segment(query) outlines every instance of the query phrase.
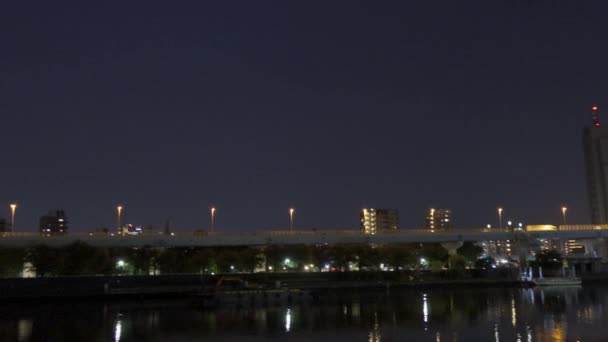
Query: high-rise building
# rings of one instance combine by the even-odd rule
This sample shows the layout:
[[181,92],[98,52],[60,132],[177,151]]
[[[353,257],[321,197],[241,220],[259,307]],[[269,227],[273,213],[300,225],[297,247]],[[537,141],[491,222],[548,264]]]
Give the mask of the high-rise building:
[[39,225],[40,233],[44,235],[50,235],[63,234],[67,233],[68,225],[67,218],[63,209],[58,209],[56,210],[50,210],[48,214],[40,217]]
[[361,230],[366,234],[372,234],[394,231],[398,231],[399,221],[398,209],[387,209],[363,208],[360,214]]
[[447,230],[451,228],[453,224],[452,217],[452,209],[444,209],[430,208],[427,212],[425,218],[425,228],[431,230]]
[[587,179],[591,219],[594,224],[601,224],[608,223],[608,125],[604,126],[600,125],[599,114],[599,108],[593,105],[592,112],[593,126],[584,128],[583,135],[584,150]]

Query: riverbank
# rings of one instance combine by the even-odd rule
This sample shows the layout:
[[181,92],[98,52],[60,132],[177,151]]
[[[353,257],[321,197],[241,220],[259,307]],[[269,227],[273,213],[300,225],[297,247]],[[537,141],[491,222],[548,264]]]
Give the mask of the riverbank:
[[127,297],[140,298],[145,297],[150,298],[172,296],[191,296],[201,292],[206,288],[214,288],[221,276],[236,278],[263,289],[274,289],[279,288],[291,290],[324,291],[335,291],[343,289],[380,289],[406,287],[433,287],[456,286],[479,287],[528,287],[530,284],[510,276],[465,277],[457,277],[452,274],[380,272],[340,273],[314,273],[268,273],[211,275],[189,274],[149,276],[90,276],[27,278],[10,278],[0,279],[0,301],[13,301],[96,298],[122,298]]

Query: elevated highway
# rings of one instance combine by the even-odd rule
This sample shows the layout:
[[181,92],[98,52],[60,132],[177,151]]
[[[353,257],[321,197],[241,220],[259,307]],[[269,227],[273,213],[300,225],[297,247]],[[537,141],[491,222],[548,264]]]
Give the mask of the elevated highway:
[[524,230],[509,231],[505,230],[480,228],[476,229],[456,229],[446,232],[410,229],[404,229],[398,232],[369,235],[364,234],[357,230],[277,231],[269,231],[238,233],[217,233],[199,236],[192,233],[150,234],[122,236],[114,235],[100,235],[81,233],[75,233],[58,236],[42,236],[37,233],[1,233],[0,238],[0,247],[26,247],[42,244],[50,246],[62,246],[79,240],[94,246],[105,247],[202,247],[225,246],[255,246],[309,244],[354,244],[373,243],[377,244],[396,243],[437,243],[491,241],[542,239],[580,240],[608,238],[608,225],[570,225],[566,226],[529,226]]

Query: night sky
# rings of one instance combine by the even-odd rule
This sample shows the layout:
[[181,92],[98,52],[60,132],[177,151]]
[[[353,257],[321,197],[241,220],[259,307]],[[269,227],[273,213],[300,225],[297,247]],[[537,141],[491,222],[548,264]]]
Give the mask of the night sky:
[[0,6],[0,99],[2,162],[0,170],[0,216],[9,217],[8,203],[18,201],[16,231],[37,230],[38,217],[52,208],[65,208],[75,232],[115,226],[115,205],[125,205],[124,222],[162,226],[169,217],[180,232],[208,226],[208,206],[217,205],[216,231],[287,229],[289,206],[296,207],[296,228],[358,228],[358,213],[363,206],[399,208],[402,228],[422,227],[425,208],[452,207],[457,227],[477,227],[496,222],[496,206],[505,207],[505,219],[535,223],[558,223],[562,204],[567,204],[570,223],[589,223],[581,132],[590,121],[590,105],[604,106],[608,124],[608,1],[557,1],[559,0],[339,2],[318,1],[242,1],[204,2],[75,2],[69,5],[53,1],[4,1]]

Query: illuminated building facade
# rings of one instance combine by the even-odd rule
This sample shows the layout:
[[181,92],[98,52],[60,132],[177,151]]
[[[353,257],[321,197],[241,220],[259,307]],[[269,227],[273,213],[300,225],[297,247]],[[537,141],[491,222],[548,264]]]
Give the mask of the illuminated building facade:
[[67,218],[63,209],[59,209],[55,210],[50,210],[48,214],[40,217],[39,224],[39,230],[41,234],[48,235],[64,234],[67,233],[68,227],[68,222]]
[[494,258],[501,257],[511,257],[513,254],[512,244],[510,240],[499,241],[500,240],[491,240],[487,241],[480,242],[483,249],[483,256],[490,256]]
[[425,218],[425,228],[433,231],[436,230],[447,230],[451,229],[453,225],[452,214],[452,209],[442,209],[430,208],[427,212]]
[[593,126],[584,128],[583,135],[584,151],[590,210],[592,223],[597,224],[608,223],[608,126],[604,126],[600,125],[599,114],[599,107],[593,106],[592,111]]
[[565,255],[569,256],[574,255],[584,255],[586,252],[585,246],[582,244],[577,240],[573,240],[569,239],[564,241],[564,247],[563,251]]
[[361,230],[366,234],[372,234],[394,231],[398,231],[399,221],[398,209],[385,209],[367,208],[363,208],[360,214]]

